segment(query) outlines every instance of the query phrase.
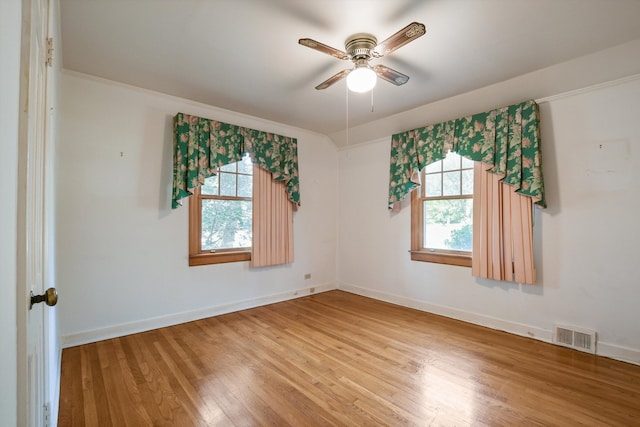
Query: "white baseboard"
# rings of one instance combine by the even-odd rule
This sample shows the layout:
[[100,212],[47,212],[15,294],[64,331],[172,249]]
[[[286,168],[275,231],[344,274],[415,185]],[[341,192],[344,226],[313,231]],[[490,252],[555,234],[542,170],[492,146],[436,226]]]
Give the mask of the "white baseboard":
[[626,362],[640,366],[640,350],[636,349],[629,348],[608,343],[604,342],[597,342],[596,347],[596,354],[602,356],[608,357],[609,358]]
[[[113,338],[175,325],[201,319],[280,302],[303,297],[310,295],[308,287],[304,288],[267,296],[229,303],[186,312],[171,314],[113,326],[61,336],[62,348],[66,348]],[[315,294],[337,289],[334,282],[315,286]]]
[[[310,295],[307,287],[282,293],[185,312],[172,314],[118,325],[66,335],[61,337],[62,348],[66,348],[169,326],[242,310],[298,298]],[[319,293],[337,289],[386,302],[419,310],[518,335],[535,339],[552,344],[553,331],[544,329],[445,306],[433,304],[422,301],[343,283],[328,283],[321,285],[315,285],[315,293]],[[602,356],[634,364],[640,365],[640,350],[603,342],[597,342],[596,355]]]
[[[549,343],[553,343],[553,331],[479,314],[445,306],[432,304],[422,301],[369,289],[345,283],[338,283],[338,289],[359,295],[394,304],[419,310],[486,327],[538,340]],[[634,364],[640,365],[640,350],[620,346],[604,342],[598,342],[596,348],[596,355]]]
[[446,306],[432,304],[422,301],[390,294],[365,288],[343,283],[339,283],[338,288],[342,290],[363,296],[439,315],[498,330],[536,339],[547,342],[552,342],[552,332],[546,330],[475,313],[465,311]]

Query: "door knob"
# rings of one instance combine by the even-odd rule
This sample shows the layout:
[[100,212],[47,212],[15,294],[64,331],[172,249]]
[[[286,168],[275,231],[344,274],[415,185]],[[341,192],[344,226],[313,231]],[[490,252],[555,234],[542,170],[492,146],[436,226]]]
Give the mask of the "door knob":
[[55,306],[58,300],[58,296],[57,292],[55,288],[50,288],[45,291],[45,293],[41,295],[35,295],[31,291],[30,306],[30,310],[33,305],[38,303],[45,302],[49,306]]

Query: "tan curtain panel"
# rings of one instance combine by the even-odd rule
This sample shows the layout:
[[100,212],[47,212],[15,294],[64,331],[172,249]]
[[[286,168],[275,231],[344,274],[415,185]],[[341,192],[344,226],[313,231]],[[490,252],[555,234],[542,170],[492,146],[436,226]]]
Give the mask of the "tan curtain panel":
[[251,261],[251,267],[260,267],[291,263],[293,259],[293,216],[294,204],[289,200],[285,184],[281,181],[274,181],[271,173],[254,164],[253,172],[254,176],[253,197],[253,221],[252,225],[253,239]]
[[535,284],[535,273],[533,255],[532,217],[533,199],[517,193],[513,187],[503,182],[498,175],[489,172],[486,166],[476,162],[474,182],[472,275],[477,277],[528,284]]

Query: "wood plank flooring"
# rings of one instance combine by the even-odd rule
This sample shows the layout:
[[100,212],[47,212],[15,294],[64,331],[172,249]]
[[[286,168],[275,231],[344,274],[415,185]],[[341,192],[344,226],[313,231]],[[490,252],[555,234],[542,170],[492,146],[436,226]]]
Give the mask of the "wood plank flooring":
[[640,426],[640,367],[496,331],[334,290],[313,296],[63,350],[59,426],[354,426],[375,425],[398,426]]

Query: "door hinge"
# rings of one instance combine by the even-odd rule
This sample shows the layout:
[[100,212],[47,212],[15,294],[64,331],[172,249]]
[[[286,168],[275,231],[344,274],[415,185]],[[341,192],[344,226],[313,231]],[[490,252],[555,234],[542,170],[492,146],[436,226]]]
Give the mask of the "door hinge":
[[44,425],[45,427],[49,427],[50,425],[50,405],[51,404],[47,403],[43,405],[43,417]]
[[46,57],[46,65],[50,67],[53,65],[53,49],[54,51],[53,44],[53,39],[51,38],[47,38],[46,43],[47,50]]

